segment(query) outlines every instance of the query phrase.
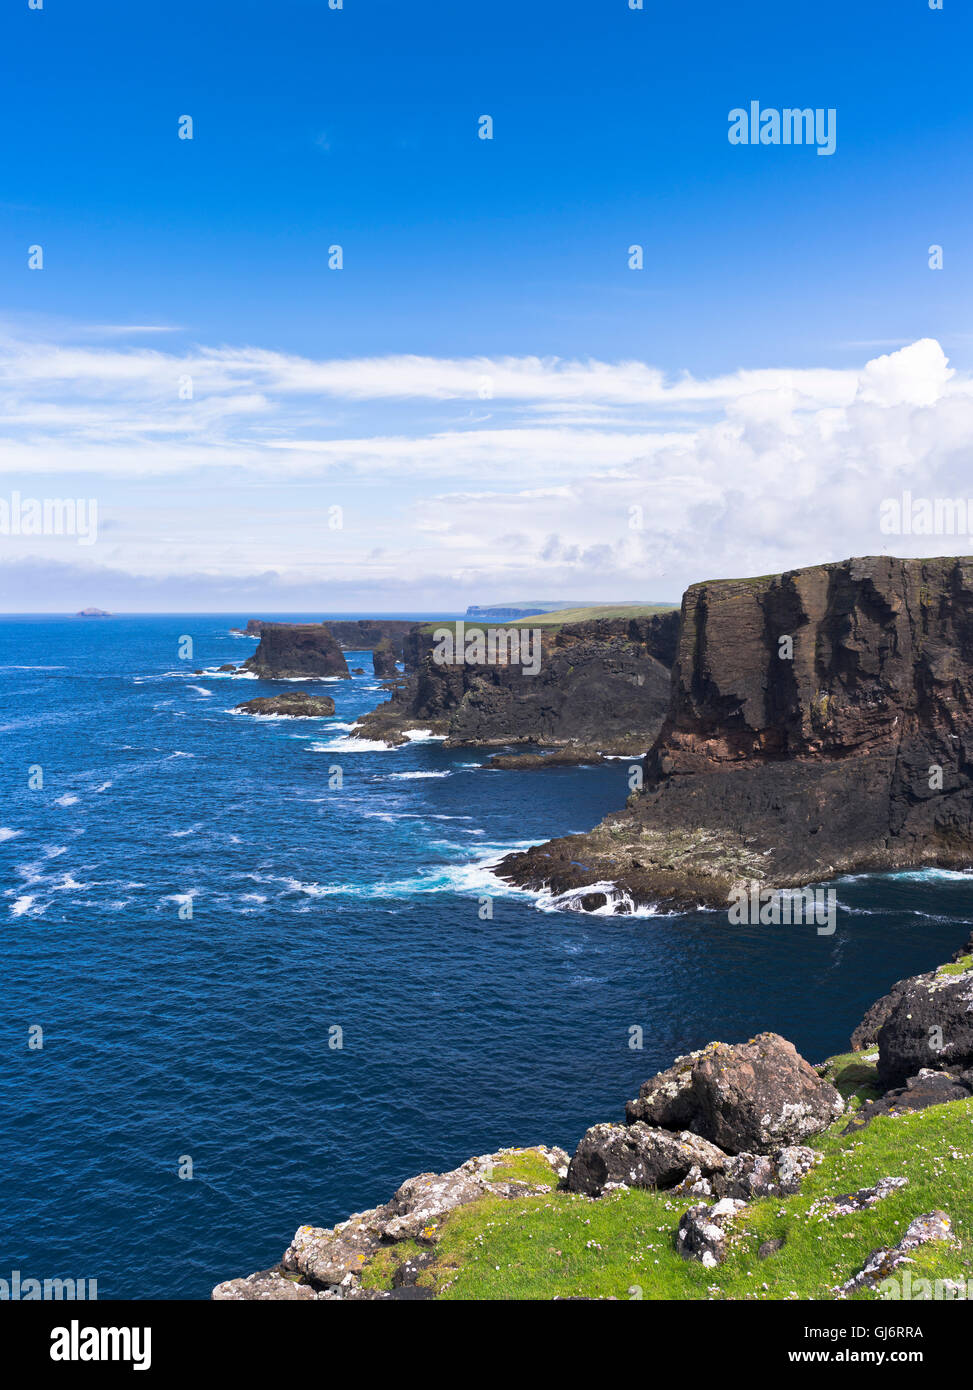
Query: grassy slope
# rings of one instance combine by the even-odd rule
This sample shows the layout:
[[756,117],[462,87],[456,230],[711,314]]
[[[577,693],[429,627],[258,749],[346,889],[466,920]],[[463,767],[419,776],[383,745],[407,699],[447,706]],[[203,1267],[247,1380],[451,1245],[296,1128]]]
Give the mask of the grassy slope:
[[[669,613],[680,606],[675,604],[633,605],[598,605],[584,608],[564,609],[507,622],[478,619],[463,619],[465,630],[470,632],[491,627],[516,628],[544,627],[549,628],[596,619],[647,617]],[[424,625],[422,632],[429,634],[441,628],[455,627],[451,620]]]
[[[969,1254],[973,1249],[973,1099],[894,1117],[880,1117],[855,1135],[841,1135],[847,1116],[812,1141],[825,1160],[805,1178],[799,1195],[754,1201],[737,1221],[726,1262],[712,1271],[675,1253],[674,1234],[680,1215],[696,1198],[664,1192],[622,1190],[597,1200],[559,1192],[511,1200],[489,1197],[453,1212],[444,1223],[433,1266],[419,1278],[447,1299],[550,1299],[556,1295],[656,1299],[830,1299],[832,1287],[853,1275],[875,1247],[896,1244],[913,1217],[939,1207],[949,1214],[962,1249],[932,1244],[915,1251],[912,1278],[973,1278]],[[811,1210],[815,1201],[870,1186],[884,1176],[907,1176],[908,1185],[865,1212],[828,1218]],[[874,1065],[863,1063],[861,1054],[849,1054],[829,1061],[827,1073],[855,1108],[876,1092]],[[387,1288],[398,1260],[419,1247],[384,1250],[365,1273],[365,1283]],[[520,1177],[536,1183],[550,1181],[550,1168],[526,1149],[500,1177]],[[784,1248],[763,1260],[756,1255],[762,1241],[784,1237]]]

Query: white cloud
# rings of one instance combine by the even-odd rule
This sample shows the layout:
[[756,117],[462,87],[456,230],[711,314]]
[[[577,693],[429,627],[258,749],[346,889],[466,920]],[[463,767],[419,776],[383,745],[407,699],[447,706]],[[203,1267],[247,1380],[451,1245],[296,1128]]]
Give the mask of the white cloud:
[[[939,344],[927,338],[848,370],[783,368],[674,379],[646,363],[567,362],[535,358],[436,359],[413,356],[318,361],[254,349],[202,347],[178,353],[27,340],[0,337],[0,462],[6,488],[40,491],[74,478],[99,494],[102,517],[115,518],[96,554],[70,558],[142,576],[195,572],[240,580],[274,568],[285,583],[358,585],[365,602],[401,608],[410,595],[451,589],[475,602],[531,591],[570,597],[675,597],[694,578],[760,573],[877,550],[918,555],[972,549],[962,538],[887,538],[879,529],[879,502],[907,488],[918,496],[966,496],[973,423],[973,379],[951,369]],[[4,556],[62,561],[47,543],[2,538]],[[344,530],[328,533],[324,510],[337,500],[347,509]],[[179,400],[179,378],[192,377],[194,399]],[[631,527],[632,508],[642,508],[642,529]]]

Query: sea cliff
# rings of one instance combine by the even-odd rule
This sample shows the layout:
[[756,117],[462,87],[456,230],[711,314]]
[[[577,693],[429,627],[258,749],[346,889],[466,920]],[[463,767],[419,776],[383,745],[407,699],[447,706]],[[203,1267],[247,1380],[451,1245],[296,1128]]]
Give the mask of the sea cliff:
[[644,785],[621,810],[587,834],[556,840],[504,860],[498,873],[521,886],[559,892],[609,880],[618,886],[619,910],[626,904],[660,902],[676,906],[723,905],[741,881],[785,889],[849,872],[922,866],[965,867],[973,860],[973,558],[919,560],[867,557],[760,578],[697,583],[684,595],[668,711],[644,764]]
[[528,621],[504,632],[530,632],[537,645],[536,670],[514,661],[467,656],[477,634],[490,630],[468,623],[454,651],[444,660],[435,634],[448,626],[430,625],[412,630],[407,658],[411,673],[394,690],[391,699],[360,721],[358,735],[401,743],[407,730],[422,726],[445,736],[449,745],[496,747],[521,744],[642,755],[660,728],[669,700],[670,667],[676,652],[678,614],[674,611],[661,616],[599,620],[533,628]]

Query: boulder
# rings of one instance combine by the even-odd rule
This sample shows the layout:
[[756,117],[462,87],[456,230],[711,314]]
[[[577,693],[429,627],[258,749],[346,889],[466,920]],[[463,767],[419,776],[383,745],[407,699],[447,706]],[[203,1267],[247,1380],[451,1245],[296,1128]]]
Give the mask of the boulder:
[[939,1071],[950,1069],[962,1070],[973,1065],[973,969],[953,975],[940,970],[901,982],[898,997],[878,1035],[879,1058],[877,1069],[880,1082],[886,1087],[900,1086],[924,1068]]
[[378,1217],[381,1208],[363,1217],[354,1217],[332,1229],[319,1228],[306,1225],[299,1228],[283,1257],[282,1270],[297,1273],[317,1286],[335,1286],[359,1275],[362,1268],[378,1249],[381,1242]]
[[236,706],[236,710],[252,715],[273,716],[295,718],[311,718],[326,717],[335,714],[335,701],[327,696],[313,695],[305,691],[294,691],[270,697],[262,697],[249,700]]
[[626,1117],[630,1125],[640,1120],[665,1129],[689,1129],[731,1154],[773,1154],[824,1129],[844,1111],[843,1101],[835,1088],[821,1078],[785,1038],[770,1032],[759,1034],[748,1043],[733,1045],[712,1042],[706,1048],[677,1059],[673,1066],[644,1083],[637,1098],[626,1105]]
[[741,1200],[725,1197],[713,1205],[699,1204],[688,1209],[681,1219],[676,1234],[676,1248],[683,1257],[697,1259],[708,1269],[724,1262],[728,1229],[736,1215],[746,1204]]
[[725,1167],[714,1175],[709,1184],[709,1192],[719,1198],[728,1197],[749,1201],[760,1197],[792,1195],[799,1191],[803,1176],[822,1160],[823,1155],[806,1146],[787,1146],[773,1159],[765,1155],[744,1153],[728,1158]]
[[566,1180],[568,1190],[598,1197],[608,1188],[622,1186],[656,1189],[672,1188],[685,1179],[692,1169],[697,1168],[701,1176],[718,1171],[727,1162],[727,1155],[714,1145],[687,1131],[673,1133],[638,1122],[630,1126],[604,1123],[593,1126],[583,1136],[570,1163]]
[[310,1285],[283,1276],[279,1270],[270,1270],[226,1281],[216,1286],[211,1293],[211,1300],[218,1301],[311,1301],[318,1299],[318,1293]]
[[866,1101],[858,1112],[854,1114],[843,1132],[852,1133],[865,1127],[879,1115],[897,1115],[959,1100],[968,1100],[973,1094],[973,1069],[969,1069],[958,1075],[924,1068],[917,1076],[908,1079],[903,1087],[891,1089],[878,1099]]

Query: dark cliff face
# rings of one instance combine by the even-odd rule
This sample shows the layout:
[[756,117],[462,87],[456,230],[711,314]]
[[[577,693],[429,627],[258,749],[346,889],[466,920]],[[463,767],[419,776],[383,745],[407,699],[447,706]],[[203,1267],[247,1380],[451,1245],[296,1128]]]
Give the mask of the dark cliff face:
[[[399,661],[403,656],[411,632],[417,625],[411,620],[379,619],[357,619],[353,620],[325,620],[324,624],[341,647],[353,650],[373,650],[381,643],[391,643]],[[249,636],[260,636],[266,626],[290,627],[307,625],[297,624],[269,624],[266,620],[250,619],[242,631]]]
[[393,678],[398,675],[397,662],[402,657],[401,643],[397,646],[390,638],[384,638],[372,648],[373,667],[375,676],[384,679]]
[[521,857],[514,874],[518,882],[551,881],[574,887],[570,860],[588,863],[612,846],[613,877],[638,898],[722,902],[736,881],[754,878],[770,886],[789,887],[850,870],[877,870],[926,864],[965,865],[973,860],[973,559],[902,560],[872,556],[754,580],[713,582],[692,586],[684,597],[669,713],[646,763],[646,789],[593,833],[582,855],[576,842],[563,841]]
[[254,654],[244,663],[244,667],[267,679],[290,679],[308,677],[350,677],[343,652],[328,627],[322,624],[279,624],[263,623],[260,632],[260,642]]
[[352,620],[325,620],[326,625],[341,646],[351,650],[374,650],[380,645],[387,644],[391,646],[398,660],[402,660],[404,647],[409,633],[415,625],[411,620],[373,619]]
[[[522,665],[437,661],[433,631],[413,630],[412,651],[406,654],[415,670],[393,699],[362,721],[361,733],[369,737],[390,737],[420,723],[446,735],[451,743],[491,746],[519,743],[598,745],[609,750],[618,747],[639,756],[652,744],[669,702],[669,663],[675,651],[678,616],[675,612],[659,617],[574,624],[557,629],[540,629],[539,670],[530,675]],[[467,624],[466,635],[488,630],[477,624]]]
[[759,764],[782,758],[843,758],[922,740],[954,764],[958,750],[945,745],[969,723],[973,678],[973,559],[906,561],[875,557],[801,570],[763,580],[710,583],[692,586],[683,599],[681,633],[674,670],[671,708],[656,751],[674,773],[715,770],[731,764]]

